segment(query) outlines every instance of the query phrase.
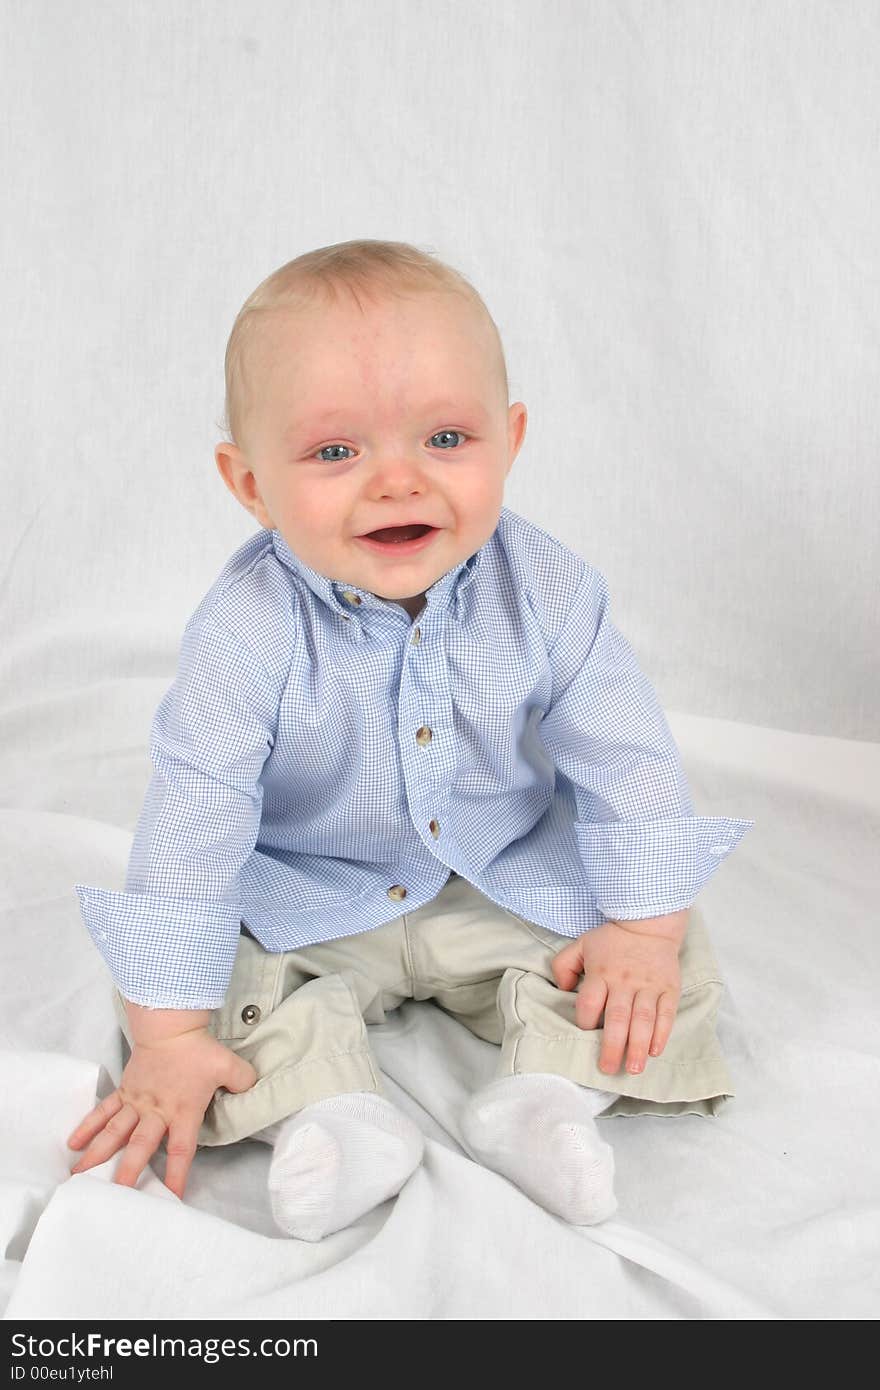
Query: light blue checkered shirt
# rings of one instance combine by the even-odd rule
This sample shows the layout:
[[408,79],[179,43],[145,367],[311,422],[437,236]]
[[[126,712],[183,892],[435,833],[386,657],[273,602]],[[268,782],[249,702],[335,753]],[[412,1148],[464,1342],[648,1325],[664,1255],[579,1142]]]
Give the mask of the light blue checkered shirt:
[[260,530],[234,553],[185,626],[175,680],[157,708],[150,737],[153,773],[135,832],[124,893],[76,883],[82,916],[124,997],[159,1008],[214,1008],[223,1004],[243,923],[273,953],[368,930],[432,901],[454,869],[496,904],[572,938],[606,920],[657,916],[686,908],[755,821],[694,814],[681,760],[654,690],[610,616],[605,575],[539,527],[503,506],[496,530],[479,551],[434,582],[414,623],[400,605],[320,575],[297,558],[278,531]]

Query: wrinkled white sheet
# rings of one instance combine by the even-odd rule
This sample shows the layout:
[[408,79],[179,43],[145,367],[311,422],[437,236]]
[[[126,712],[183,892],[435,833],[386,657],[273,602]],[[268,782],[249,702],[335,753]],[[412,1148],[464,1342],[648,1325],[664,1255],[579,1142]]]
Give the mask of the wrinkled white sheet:
[[[430,1003],[408,1003],[370,1034],[391,1096],[421,1124],[427,1136],[426,1160],[397,1198],[316,1246],[275,1233],[265,1189],[269,1150],[256,1142],[198,1153],[183,1204],[162,1186],[160,1158],[134,1191],[111,1184],[114,1161],[70,1179],[65,1135],[120,1073],[121,1052],[107,972],[78,915],[74,880],[122,887],[132,824],[148,774],[145,749],[130,749],[133,701],[142,721],[155,704],[157,683],[126,681],[124,699],[96,689],[70,702],[71,722],[47,720],[40,702],[21,712],[22,734],[0,768],[12,808],[0,813],[3,878],[0,991],[0,1238],[4,1255],[0,1291],[7,1319],[91,1318],[670,1319],[872,1318],[877,1314],[880,1209],[877,1172],[880,1031],[876,998],[880,959],[877,928],[880,747],[669,714],[700,813],[754,816],[758,823],[700,897],[728,987],[719,1026],[738,1094],[718,1117],[617,1117],[598,1121],[616,1153],[619,1213],[598,1228],[571,1228],[464,1155],[456,1141],[458,1112],[468,1093],[493,1075],[495,1051]],[[94,801],[96,768],[125,808],[128,828],[73,814],[73,806]]]

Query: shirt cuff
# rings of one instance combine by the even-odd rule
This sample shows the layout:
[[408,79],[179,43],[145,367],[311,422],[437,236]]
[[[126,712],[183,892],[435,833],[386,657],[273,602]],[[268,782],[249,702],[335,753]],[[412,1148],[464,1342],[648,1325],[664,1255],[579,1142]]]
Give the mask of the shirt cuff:
[[575,821],[574,826],[580,854],[597,903],[606,917],[635,920],[667,914],[690,906],[695,897],[755,822],[754,820],[711,816],[675,816],[657,820],[590,823]]
[[241,922],[237,902],[205,902],[150,893],[115,892],[76,883],[82,918],[124,998],[150,1008],[215,1009],[224,1003],[238,948]]

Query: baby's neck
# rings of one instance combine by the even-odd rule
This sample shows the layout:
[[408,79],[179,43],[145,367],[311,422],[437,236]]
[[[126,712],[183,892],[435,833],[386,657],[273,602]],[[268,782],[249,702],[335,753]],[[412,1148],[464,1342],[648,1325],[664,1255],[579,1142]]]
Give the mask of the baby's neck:
[[425,605],[425,595],[422,594],[405,599],[396,601],[407,613],[409,617],[413,620],[419,615]]

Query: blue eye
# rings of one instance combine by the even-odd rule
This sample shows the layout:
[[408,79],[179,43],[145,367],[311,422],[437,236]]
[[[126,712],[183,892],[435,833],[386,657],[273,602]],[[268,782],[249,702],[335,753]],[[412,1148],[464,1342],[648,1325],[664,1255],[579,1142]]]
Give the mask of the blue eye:
[[454,430],[446,430],[435,433],[430,439],[436,439],[445,436],[458,436],[463,440],[467,438],[462,432]]
[[[349,453],[351,451],[348,446],[333,444],[334,445],[324,446],[317,452],[317,457],[320,457],[326,450],[341,449],[349,449]],[[327,459],[322,459],[321,461],[335,462],[338,461],[347,461],[336,458],[331,460]]]
[[[323,446],[315,455],[320,461],[331,462],[348,461],[338,457],[332,459],[320,458],[327,450],[347,450],[350,454],[352,451],[349,446],[337,444],[332,444],[327,446]],[[436,433],[430,437],[432,441],[443,437],[457,437],[464,441],[469,437],[462,432],[455,430],[443,430]],[[440,445],[439,448],[448,449],[448,445]]]

